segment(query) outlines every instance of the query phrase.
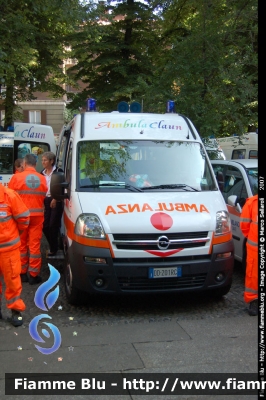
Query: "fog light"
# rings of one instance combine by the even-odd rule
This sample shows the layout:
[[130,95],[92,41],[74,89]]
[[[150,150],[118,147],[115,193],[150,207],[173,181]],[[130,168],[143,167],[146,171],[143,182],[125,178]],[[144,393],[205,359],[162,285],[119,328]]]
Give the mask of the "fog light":
[[99,278],[95,280],[95,283],[97,287],[99,287],[103,286],[104,282],[105,281],[101,278]]
[[94,263],[106,264],[106,259],[102,258],[91,257],[85,256],[84,258],[85,262]]
[[223,273],[219,273],[215,276],[215,280],[218,282],[222,282],[224,279],[224,274]]
[[225,253],[221,253],[216,255],[216,258],[228,258],[233,254],[231,252],[227,252]]

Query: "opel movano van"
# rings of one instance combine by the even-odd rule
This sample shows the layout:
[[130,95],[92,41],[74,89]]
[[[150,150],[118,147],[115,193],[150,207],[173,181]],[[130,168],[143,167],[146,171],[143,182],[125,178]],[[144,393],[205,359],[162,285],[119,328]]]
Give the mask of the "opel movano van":
[[68,302],[76,304],[83,292],[94,293],[148,293],[208,291],[219,296],[225,295],[231,287],[234,258],[234,251],[230,218],[207,154],[199,135],[191,121],[187,117],[173,113],[159,114],[124,112],[101,113],[88,111],[76,116],[61,132],[57,154],[57,165],[65,171],[53,174],[51,182],[52,197],[65,202],[61,231],[64,246],[65,262],[64,281]]

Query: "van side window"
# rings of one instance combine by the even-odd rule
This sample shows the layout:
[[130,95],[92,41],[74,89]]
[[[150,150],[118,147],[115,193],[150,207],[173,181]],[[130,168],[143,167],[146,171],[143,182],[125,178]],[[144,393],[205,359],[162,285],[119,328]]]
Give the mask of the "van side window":
[[249,153],[249,159],[258,159],[258,151],[256,150],[250,150]]
[[68,156],[67,157],[66,168],[65,172],[66,180],[69,184],[69,190],[71,186],[71,177],[72,159],[72,141],[69,146]]
[[13,147],[0,147],[0,174],[12,174],[13,172],[13,166],[12,162],[13,154]]
[[246,154],[246,150],[244,149],[240,149],[242,150],[233,150],[232,155],[232,159],[245,159],[246,157],[245,158]]
[[242,198],[246,199],[248,196],[244,179],[243,178],[241,171],[237,168],[232,166],[229,166],[226,171],[225,179],[224,192],[222,193],[226,202],[227,202],[228,197],[232,195],[236,195],[239,199],[243,199]]
[[67,147],[68,142],[69,138],[69,135],[65,134],[62,138],[59,145],[57,152],[57,166],[60,168],[65,169],[65,159]]
[[42,161],[42,155],[43,153],[51,150],[49,145],[48,143],[36,142],[29,142],[17,141],[17,139],[14,143],[14,159],[21,158],[23,159],[26,155],[31,153],[35,155],[36,157],[37,165],[36,163],[36,168],[37,172],[41,172],[43,168]]

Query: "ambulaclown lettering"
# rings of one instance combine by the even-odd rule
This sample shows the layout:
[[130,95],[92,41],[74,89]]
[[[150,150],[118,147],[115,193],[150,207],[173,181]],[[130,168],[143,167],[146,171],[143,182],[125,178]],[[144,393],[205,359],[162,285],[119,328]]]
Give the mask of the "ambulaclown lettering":
[[140,120],[135,122],[131,122],[129,118],[122,123],[120,122],[118,123],[109,121],[103,122],[99,122],[95,129],[106,128],[116,129],[121,128],[144,128],[161,129],[178,130],[182,130],[182,127],[174,124],[166,124],[164,120],[157,121],[149,123],[145,122],[145,120]]
[[106,209],[105,215],[112,214],[120,214],[136,212],[143,212],[150,211],[154,212],[163,211],[167,211],[171,212],[173,211],[184,212],[188,212],[192,211],[197,212],[205,212],[209,213],[208,209],[202,204],[198,205],[194,204],[180,203],[159,203],[157,208],[151,206],[147,203],[140,204],[137,203],[133,204],[119,204],[115,206],[109,205]]
[[14,133],[14,137],[20,137],[24,139],[27,138],[45,139],[45,133],[41,132],[34,132],[33,130],[34,126],[32,126],[28,129],[25,129],[21,131],[19,130],[19,126],[17,126],[15,131]]

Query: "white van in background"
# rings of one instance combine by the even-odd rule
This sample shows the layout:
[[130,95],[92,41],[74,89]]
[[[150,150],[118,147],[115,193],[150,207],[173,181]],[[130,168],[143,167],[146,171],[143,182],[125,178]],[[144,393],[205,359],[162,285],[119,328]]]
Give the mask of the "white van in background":
[[31,153],[36,155],[37,159],[37,164],[36,169],[39,173],[43,168],[41,161],[42,153],[49,151],[56,153],[56,148],[55,139],[52,127],[45,125],[16,122],[14,124],[14,132],[0,132],[0,182],[6,187],[14,171],[14,161],[18,158],[24,158],[26,154]]
[[207,137],[209,138],[202,138],[202,140],[210,160],[225,160],[226,158],[226,157],[221,147],[215,138],[211,138]]
[[231,159],[258,159],[258,135],[255,131],[250,133],[246,133],[241,136],[232,136],[228,137],[216,138],[217,143],[222,149],[225,155],[226,159],[230,160]]

